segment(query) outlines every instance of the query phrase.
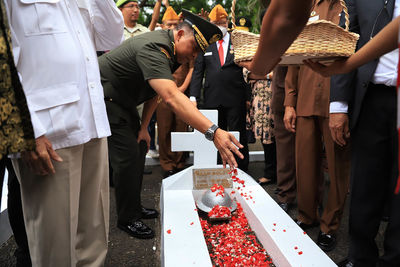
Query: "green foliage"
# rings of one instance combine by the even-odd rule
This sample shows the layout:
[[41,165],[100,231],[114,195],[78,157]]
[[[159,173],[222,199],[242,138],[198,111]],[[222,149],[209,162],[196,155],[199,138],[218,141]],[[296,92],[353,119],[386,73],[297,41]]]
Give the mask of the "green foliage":
[[[217,4],[220,4],[227,10],[228,14],[231,14],[231,10],[232,0],[170,0],[169,3],[175,10],[178,14],[183,7],[195,13],[199,13],[203,7],[206,11],[210,12],[212,8]],[[252,31],[258,33],[260,24],[259,19],[260,10],[266,7],[270,0],[237,0],[236,5],[236,16],[244,16],[251,19],[253,27],[252,26]],[[153,11],[156,0],[143,0],[139,1],[141,6],[141,13],[140,18],[138,22],[144,25],[149,25]],[[165,10],[165,6],[162,6],[159,21],[160,23],[163,14]]]

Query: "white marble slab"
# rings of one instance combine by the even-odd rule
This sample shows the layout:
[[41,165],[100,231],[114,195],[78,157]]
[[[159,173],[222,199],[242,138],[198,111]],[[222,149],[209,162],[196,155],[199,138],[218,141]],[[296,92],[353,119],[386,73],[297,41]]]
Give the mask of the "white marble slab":
[[[247,200],[240,196],[240,192],[236,190],[234,195],[241,204],[252,229],[277,266],[301,266],[305,267],[312,266],[322,266],[327,267],[336,265],[294,222],[258,184],[247,174],[239,170],[238,178],[245,180],[246,187],[241,192],[251,195],[252,199]],[[163,180],[160,205],[162,225],[161,238],[161,265],[169,267],[182,266],[212,266],[196,209],[194,197],[202,193],[193,191],[192,169],[198,167],[191,167]],[[216,168],[221,166],[214,165],[207,168]],[[234,182],[234,187],[240,186]]]

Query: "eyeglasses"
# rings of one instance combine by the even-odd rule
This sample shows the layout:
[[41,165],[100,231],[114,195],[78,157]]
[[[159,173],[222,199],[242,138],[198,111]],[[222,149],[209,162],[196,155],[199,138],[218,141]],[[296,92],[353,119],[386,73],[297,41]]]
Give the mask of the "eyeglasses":
[[389,13],[387,9],[387,5],[389,0],[385,0],[384,2],[384,6],[382,7],[375,20],[371,31],[370,38],[371,39],[384,27],[377,27],[378,22],[379,18],[383,15],[387,15],[389,19],[390,16]]

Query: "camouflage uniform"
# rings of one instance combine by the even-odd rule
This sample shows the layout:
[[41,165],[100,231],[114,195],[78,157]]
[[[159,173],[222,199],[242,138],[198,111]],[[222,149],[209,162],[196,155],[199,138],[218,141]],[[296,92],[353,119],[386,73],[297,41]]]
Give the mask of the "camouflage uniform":
[[27,105],[25,96],[14,63],[11,48],[10,31],[3,1],[0,1],[1,12],[0,13],[0,159],[5,155],[26,150],[33,150],[35,145],[34,134]]

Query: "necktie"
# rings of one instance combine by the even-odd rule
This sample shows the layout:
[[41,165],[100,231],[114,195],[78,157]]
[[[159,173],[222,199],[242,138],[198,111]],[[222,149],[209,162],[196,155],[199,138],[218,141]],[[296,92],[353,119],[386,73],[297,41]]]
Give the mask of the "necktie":
[[221,65],[222,67],[224,64],[224,51],[222,43],[223,43],[223,40],[219,40],[219,47],[218,49],[219,57]]

